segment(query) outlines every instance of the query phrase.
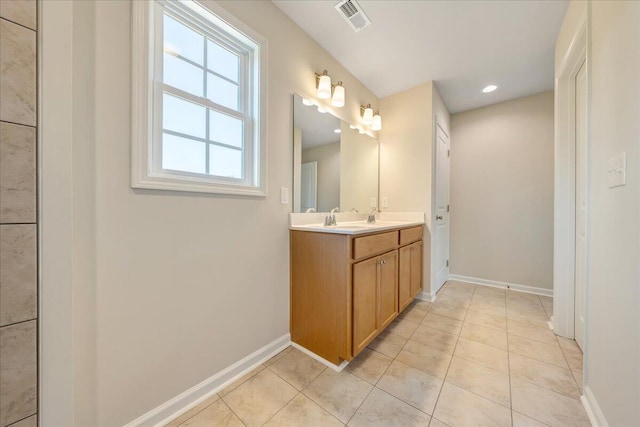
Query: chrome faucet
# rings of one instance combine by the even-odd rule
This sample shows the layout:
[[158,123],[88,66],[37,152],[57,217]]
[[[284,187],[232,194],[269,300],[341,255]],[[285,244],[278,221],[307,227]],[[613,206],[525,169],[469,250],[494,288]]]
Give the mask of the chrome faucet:
[[376,208],[372,208],[369,214],[367,219],[367,223],[369,223],[373,224],[376,222],[375,213],[381,212]]
[[325,217],[324,225],[327,226],[331,226],[336,225],[336,221],[335,214],[337,212],[339,212],[339,208],[337,207],[333,209],[332,209],[330,213],[327,217]]
[[306,211],[306,213],[315,213],[316,211],[316,209],[312,207],[310,209],[309,207]]

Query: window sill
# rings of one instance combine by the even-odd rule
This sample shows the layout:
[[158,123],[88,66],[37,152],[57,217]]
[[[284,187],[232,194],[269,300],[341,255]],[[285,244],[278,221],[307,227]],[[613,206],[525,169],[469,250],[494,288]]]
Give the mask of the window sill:
[[132,188],[139,189],[145,189],[171,191],[190,192],[234,195],[258,197],[266,197],[266,187],[259,187],[240,185],[226,184],[203,179],[184,177],[178,178],[172,175],[149,175],[140,177],[134,176],[131,185]]

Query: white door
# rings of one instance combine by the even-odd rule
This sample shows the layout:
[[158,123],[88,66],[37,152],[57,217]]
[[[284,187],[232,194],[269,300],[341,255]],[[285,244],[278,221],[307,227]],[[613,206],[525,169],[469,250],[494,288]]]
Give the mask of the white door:
[[450,145],[449,136],[436,124],[436,171],[435,175],[436,179],[435,192],[435,212],[434,233],[435,239],[434,282],[432,285],[432,292],[435,293],[449,278],[449,220],[450,156]]
[[587,272],[587,220],[586,216],[587,202],[587,93],[586,65],[583,63],[575,78],[575,90],[576,114],[575,125],[576,157],[575,180],[576,185],[575,194],[575,228],[575,308],[575,339],[580,347],[584,349],[585,313],[585,295]]
[[317,210],[317,162],[314,162],[301,163],[301,212],[305,212],[309,209],[312,208]]

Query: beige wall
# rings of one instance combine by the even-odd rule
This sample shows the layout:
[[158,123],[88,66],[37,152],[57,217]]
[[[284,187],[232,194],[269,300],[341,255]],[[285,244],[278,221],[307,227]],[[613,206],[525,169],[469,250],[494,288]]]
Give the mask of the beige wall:
[[551,91],[452,115],[451,123],[451,274],[548,289],[552,289],[553,239],[553,163],[554,95]]
[[380,100],[380,111],[383,118],[383,127],[380,133],[380,198],[388,198],[388,207],[381,210],[386,211],[418,211],[425,212],[427,220],[424,237],[424,257],[423,288],[425,292],[431,292],[431,234],[432,196],[432,171],[434,135],[433,125],[436,115],[441,124],[446,127],[448,133],[449,113],[432,81]]
[[341,146],[340,142],[335,142],[309,148],[302,150],[302,154],[301,163],[317,161],[317,212],[327,212],[336,207],[340,207],[341,163]]
[[[590,23],[591,29],[590,74],[591,84],[590,190],[591,204],[590,234],[591,244],[589,285],[587,351],[586,358],[586,383],[595,398],[609,426],[640,426],[640,257],[640,52],[637,47],[640,36],[640,1],[591,3]],[[627,182],[626,186],[609,189],[607,183],[608,160],[621,152],[627,152]]]
[[[90,106],[95,112],[95,123],[84,126],[79,115],[72,122],[77,144],[71,144],[63,128],[47,137],[52,147],[64,148],[59,153],[73,152],[73,162],[80,170],[78,175],[55,167],[56,152],[46,152],[44,162],[52,167],[46,181],[60,183],[56,188],[46,187],[47,212],[66,212],[66,203],[76,204],[73,222],[61,221],[56,270],[51,272],[49,283],[66,305],[47,305],[52,328],[57,317],[72,324],[60,323],[60,339],[48,346],[64,369],[75,369],[64,362],[83,358],[89,367],[95,361],[95,378],[78,382],[73,403],[69,405],[67,388],[50,399],[52,419],[76,418],[75,425],[88,425],[80,420],[95,419],[91,425],[108,426],[125,424],[202,381],[289,331],[289,282],[287,214],[291,207],[280,203],[279,187],[292,187],[292,93],[306,95],[315,93],[314,72],[327,68],[334,77],[343,81],[347,92],[347,106],[334,114],[351,123],[359,122],[359,105],[370,102],[376,106],[378,99],[271,3],[262,1],[222,2],[223,6],[268,39],[268,197],[252,198],[130,189],[130,75],[131,11],[130,2],[96,1],[91,8],[73,8],[72,28],[60,28],[66,37],[83,33],[96,43],[89,54],[82,50],[66,56],[70,44],[47,45],[50,56],[60,49],[60,61],[71,61],[80,54],[96,68],[91,80]],[[82,297],[68,310],[71,289],[65,279],[71,276],[72,266],[85,261],[87,270],[75,278],[82,281]],[[96,235],[92,249],[82,256],[78,252],[86,242],[67,242],[63,236],[84,231],[84,224],[92,224]],[[82,105],[84,94],[67,92],[55,99],[59,106]],[[91,186],[95,210],[81,204],[84,184]],[[67,2],[49,2],[46,9],[53,15],[60,7],[70,14]],[[62,376],[52,374],[51,384],[64,385]],[[70,64],[78,74],[87,70],[83,64]],[[45,255],[51,260],[54,248],[50,244]],[[82,163],[96,166],[89,171],[81,168]],[[62,191],[75,202],[55,195]],[[96,22],[90,29],[81,22]],[[76,376],[85,371],[76,367]],[[73,425],[71,420],[57,425]]]

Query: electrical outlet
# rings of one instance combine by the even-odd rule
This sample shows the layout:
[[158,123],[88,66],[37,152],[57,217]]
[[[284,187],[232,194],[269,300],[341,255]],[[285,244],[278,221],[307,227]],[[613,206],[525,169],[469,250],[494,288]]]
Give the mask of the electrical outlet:
[[383,197],[381,199],[383,209],[384,208],[388,208],[388,197]]
[[281,204],[288,204],[289,202],[289,189],[284,187],[283,186],[280,190],[280,200]]

